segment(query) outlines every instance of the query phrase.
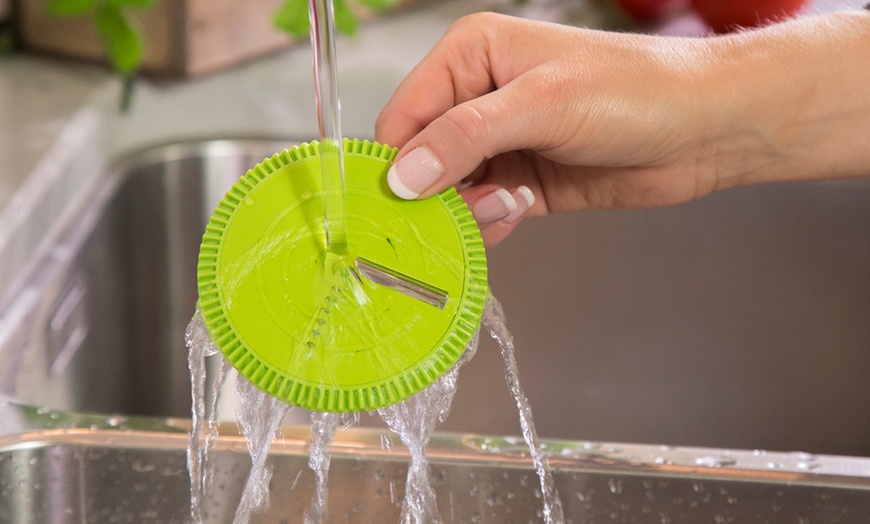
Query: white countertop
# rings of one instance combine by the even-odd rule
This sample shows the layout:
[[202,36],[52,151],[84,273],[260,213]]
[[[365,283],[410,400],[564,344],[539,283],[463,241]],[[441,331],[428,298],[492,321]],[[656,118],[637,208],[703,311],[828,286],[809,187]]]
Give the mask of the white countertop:
[[109,73],[100,68],[67,61],[49,60],[22,55],[0,56],[0,138],[0,208],[6,205],[11,197],[50,149],[64,127],[78,110],[92,99],[94,95],[110,78]]

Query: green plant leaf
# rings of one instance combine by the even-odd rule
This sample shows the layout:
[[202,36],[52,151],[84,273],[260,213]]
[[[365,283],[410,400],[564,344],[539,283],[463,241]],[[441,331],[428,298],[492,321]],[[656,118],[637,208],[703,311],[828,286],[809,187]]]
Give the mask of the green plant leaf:
[[[278,28],[297,38],[305,38],[309,33],[310,23],[308,9],[308,0],[286,0],[279,8],[274,15],[273,22]],[[356,15],[348,6],[346,0],[334,0],[334,11],[336,27],[339,32],[349,35],[355,35],[360,25]],[[375,9],[382,9],[394,5],[396,0],[356,0],[361,4],[365,4]]]
[[94,21],[98,31],[103,39],[112,67],[118,72],[124,75],[129,75],[137,69],[141,61],[143,53],[142,39],[138,31],[129,18],[123,11],[107,5],[99,9],[95,14]]
[[307,0],[286,0],[279,8],[275,14],[273,19],[273,23],[282,30],[297,38],[302,38],[308,35],[309,29],[308,5]]
[[45,6],[47,12],[56,16],[78,16],[88,13],[94,6],[97,0],[47,0]]
[[155,0],[104,0],[108,6],[112,7],[121,8],[130,7],[128,8],[144,9],[148,9],[153,7],[155,3]]
[[343,0],[334,0],[334,12],[336,28],[338,31],[351,36],[356,34],[359,26],[357,17],[352,10],[348,8],[346,2]]
[[376,10],[385,10],[390,8],[396,5],[397,0],[358,0],[359,3],[366,6]]

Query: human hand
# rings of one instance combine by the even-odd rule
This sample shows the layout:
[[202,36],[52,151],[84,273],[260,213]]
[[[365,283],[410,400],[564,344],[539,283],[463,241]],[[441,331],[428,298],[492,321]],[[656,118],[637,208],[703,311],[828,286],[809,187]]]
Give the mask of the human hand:
[[[807,131],[823,114],[841,112],[842,99],[833,103],[811,93],[820,90],[819,74],[811,68],[847,43],[856,48],[866,36],[866,24],[843,37],[830,37],[830,20],[789,23],[777,28],[707,39],[674,38],[593,31],[481,13],[459,20],[402,83],[377,120],[376,139],[402,149],[387,179],[394,192],[404,198],[426,198],[449,186],[465,182],[460,191],[480,224],[486,245],[495,245],[511,232],[523,216],[578,209],[647,207],[683,203],[729,185],[798,178],[814,171],[800,151],[821,133]],[[847,80],[867,75],[859,60],[856,74],[837,70]],[[870,124],[870,109],[865,102],[859,115]],[[794,112],[797,107],[813,115],[804,121]]]
[[395,193],[406,198],[427,197],[468,177],[473,184],[460,190],[479,222],[487,245],[498,243],[515,227],[524,214],[539,215],[557,211],[607,207],[642,207],[682,202],[706,194],[716,185],[710,167],[701,156],[706,119],[695,83],[691,78],[703,63],[704,42],[592,31],[481,13],[459,21],[408,76],[378,118],[376,129],[377,140],[403,148],[388,180]]

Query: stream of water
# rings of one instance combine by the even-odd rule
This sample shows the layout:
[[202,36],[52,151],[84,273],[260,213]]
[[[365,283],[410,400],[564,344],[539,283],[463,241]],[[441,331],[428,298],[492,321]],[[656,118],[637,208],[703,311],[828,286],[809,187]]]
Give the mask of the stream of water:
[[401,524],[441,523],[435,494],[430,477],[426,449],[437,424],[443,422],[449,413],[456,390],[459,368],[475,354],[478,344],[478,338],[475,334],[461,358],[451,369],[425,390],[397,404],[380,409],[378,413],[390,430],[397,434],[408,449],[411,456],[407,474],[405,498],[403,502],[400,520]]
[[[206,393],[206,358],[218,354],[219,350],[209,335],[200,313],[198,310],[186,329],[185,342],[188,349],[188,362],[191,376],[192,424],[188,439],[187,461],[191,482],[191,514],[194,524],[202,523],[202,501],[205,493],[210,486],[213,475],[212,461],[217,440],[219,423],[217,406],[221,389],[231,366],[225,359],[221,359],[221,367],[218,378],[215,382],[209,404]],[[205,420],[207,407],[209,408],[207,423]]]
[[506,317],[499,301],[491,295],[487,301],[482,322],[484,327],[488,329],[493,339],[497,341],[505,362],[506,378],[510,392],[517,406],[524,439],[529,448],[533,463],[540,482],[543,501],[543,514],[546,524],[559,524],[565,522],[560,498],[556,489],[546,454],[541,445],[534,423],[530,404],[520,384],[513,337],[507,327]]
[[[335,27],[332,0],[309,0],[316,101],[320,140],[326,244],[328,251],[344,260],[347,252],[344,194],[344,170],[335,42]],[[478,339],[475,335],[458,364],[426,389],[401,403],[378,410],[380,417],[408,448],[411,455],[400,519],[401,524],[441,524],[435,492],[431,483],[426,450],[436,426],[447,417],[456,389],[459,368],[477,351]],[[203,504],[214,474],[213,458],[218,434],[218,402],[221,389],[231,369],[221,355],[218,375],[207,392],[206,358],[220,353],[205,328],[201,314],[197,311],[186,332],[192,387],[192,427],[189,435],[188,465],[191,481],[191,517],[194,524],[203,523]],[[247,524],[252,515],[267,508],[272,470],[267,460],[270,447],[291,407],[263,392],[236,374],[237,396],[240,405],[235,417],[248,444],[252,465],[233,523]],[[518,407],[523,435],[528,445],[541,485],[544,521],[548,524],[561,524],[564,519],[547,460],[536,433],[529,404],[519,382],[512,337],[507,329],[501,305],[491,296],[484,311],[483,324],[498,343],[504,358],[509,389]],[[331,444],[340,425],[352,423],[356,418],[329,413],[312,413],[309,447],[309,467],[315,474],[315,491],[304,518],[305,524],[321,524],[327,509]]]
[[323,186],[324,216],[327,248],[330,252],[340,255],[346,254],[347,248],[344,194],[344,168],[340,111],[338,72],[335,37],[335,24],[332,0],[309,0],[310,33],[313,58],[316,104],[319,131],[321,167]]
[[[449,413],[461,365],[473,357],[479,343],[476,335],[457,364],[427,389],[395,405],[380,409],[378,414],[409,450],[411,456],[400,520],[400,524],[432,524],[441,522],[434,490],[431,484],[426,449],[437,424],[444,421]],[[198,311],[187,329],[186,340],[188,345],[192,387],[192,428],[189,436],[188,465],[191,478],[191,516],[195,524],[203,522],[203,504],[213,476],[213,456],[218,424],[217,404],[221,388],[228,374],[229,366],[222,357],[217,379],[213,381],[211,391],[206,391],[206,357],[216,354],[217,349],[209,336]],[[272,473],[267,458],[272,442],[279,432],[281,423],[292,407],[270,396],[236,374],[239,409],[235,415],[248,444],[252,465],[234,520],[234,524],[246,524],[252,515],[267,508],[269,503],[269,483]],[[491,296],[484,311],[483,326],[499,344],[505,364],[507,384],[518,409],[522,429],[541,487],[544,523],[563,524],[564,519],[560,498],[556,490],[546,455],[535,429],[530,405],[519,381],[513,338],[508,329],[501,304]],[[309,466],[315,474],[315,492],[305,516],[305,524],[321,524],[326,513],[328,497],[328,473],[331,457],[330,446],[340,425],[349,426],[359,420],[353,415],[312,412],[311,417],[311,438],[309,444]]]
[[336,431],[341,421],[342,415],[333,413],[325,413],[311,412],[311,437],[309,447],[309,468],[315,472],[315,493],[304,519],[304,524],[320,524],[326,511],[328,496],[328,472],[331,460],[331,453],[330,446],[335,436]]

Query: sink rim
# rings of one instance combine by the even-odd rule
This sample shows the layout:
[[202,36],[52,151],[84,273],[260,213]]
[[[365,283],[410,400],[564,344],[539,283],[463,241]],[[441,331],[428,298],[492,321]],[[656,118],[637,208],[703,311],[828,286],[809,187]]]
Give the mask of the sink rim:
[[[863,490],[870,490],[870,458],[707,448],[541,439],[554,473],[577,473],[725,481]],[[0,456],[22,450],[72,446],[88,448],[139,449],[186,452],[191,420],[180,418],[133,417],[50,411],[8,400],[0,401],[1,419],[25,421],[16,428],[8,428],[0,434]],[[440,432],[435,432],[426,453],[432,465],[447,465],[461,462],[533,471],[534,467],[521,438]],[[332,448],[334,460],[359,459],[394,462],[408,462],[410,455],[394,433],[378,428],[350,427],[337,432]],[[308,455],[309,425],[287,424],[273,443],[270,456]],[[216,449],[221,452],[248,454],[247,443],[235,423],[222,422]],[[711,456],[723,459],[723,466],[711,466],[707,461]],[[384,446],[385,438],[396,445]]]

